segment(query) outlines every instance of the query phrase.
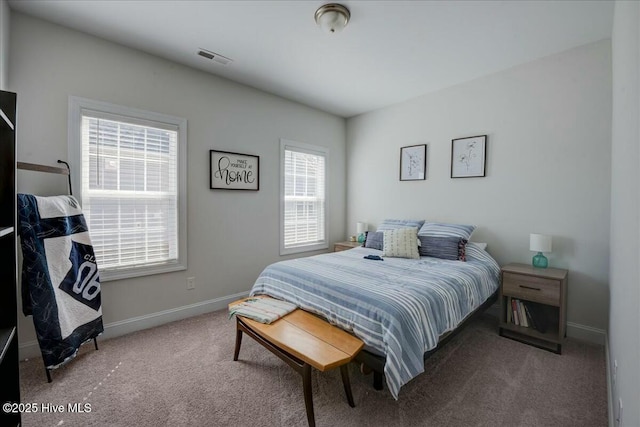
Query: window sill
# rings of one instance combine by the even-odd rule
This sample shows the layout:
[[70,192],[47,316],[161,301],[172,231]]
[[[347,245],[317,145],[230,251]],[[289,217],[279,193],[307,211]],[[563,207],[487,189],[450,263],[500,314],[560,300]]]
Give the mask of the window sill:
[[327,250],[329,247],[328,243],[324,243],[320,244],[310,245],[297,247],[287,248],[280,248],[280,255],[289,255],[299,253],[309,252],[316,251]]
[[102,283],[112,281],[160,274],[184,270],[188,269],[186,266],[179,263],[174,263],[172,264],[161,264],[156,266],[142,267],[132,269],[108,270],[100,271],[100,282]]

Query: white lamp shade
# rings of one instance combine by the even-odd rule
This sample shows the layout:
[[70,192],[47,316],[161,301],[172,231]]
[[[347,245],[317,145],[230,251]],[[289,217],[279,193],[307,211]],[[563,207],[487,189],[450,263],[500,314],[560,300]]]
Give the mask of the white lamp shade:
[[552,237],[547,235],[537,234],[530,234],[530,250],[536,252],[548,252],[546,253],[552,252]]
[[357,225],[357,233],[360,234],[365,233],[367,230],[368,232],[368,224],[363,222],[358,222]]

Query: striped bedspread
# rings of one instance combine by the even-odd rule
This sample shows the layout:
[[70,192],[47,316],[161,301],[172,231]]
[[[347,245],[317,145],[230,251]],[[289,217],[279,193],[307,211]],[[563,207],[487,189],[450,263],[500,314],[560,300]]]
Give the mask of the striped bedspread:
[[424,353],[436,347],[442,333],[452,330],[471,312],[483,303],[499,287],[499,266],[487,252],[470,243],[467,247],[467,262],[443,260],[424,256],[418,260],[384,257],[384,262],[364,259],[365,255],[382,255],[380,250],[361,248],[280,262],[268,266],[259,276],[251,291],[251,295],[265,294],[294,303],[302,309],[321,315],[331,323],[351,332],[364,341],[367,346],[386,356],[384,374],[391,394],[397,399],[400,387],[424,371]]

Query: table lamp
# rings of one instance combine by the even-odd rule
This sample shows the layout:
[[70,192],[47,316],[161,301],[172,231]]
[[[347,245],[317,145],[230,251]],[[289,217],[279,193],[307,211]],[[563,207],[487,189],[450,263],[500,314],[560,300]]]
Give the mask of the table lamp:
[[368,224],[363,222],[358,222],[357,224],[358,242],[360,243],[364,243],[366,237],[365,234],[368,230]]
[[530,250],[538,253],[533,257],[532,262],[533,267],[540,268],[548,268],[548,259],[543,255],[543,251],[548,253],[552,251],[552,237],[547,235],[537,234],[530,234]]

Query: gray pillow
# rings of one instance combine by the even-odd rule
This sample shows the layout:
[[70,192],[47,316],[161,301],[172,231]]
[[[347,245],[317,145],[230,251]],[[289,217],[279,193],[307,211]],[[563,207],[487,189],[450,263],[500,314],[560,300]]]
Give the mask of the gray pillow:
[[363,245],[364,247],[379,250],[383,250],[384,234],[383,232],[366,232],[366,239]]

